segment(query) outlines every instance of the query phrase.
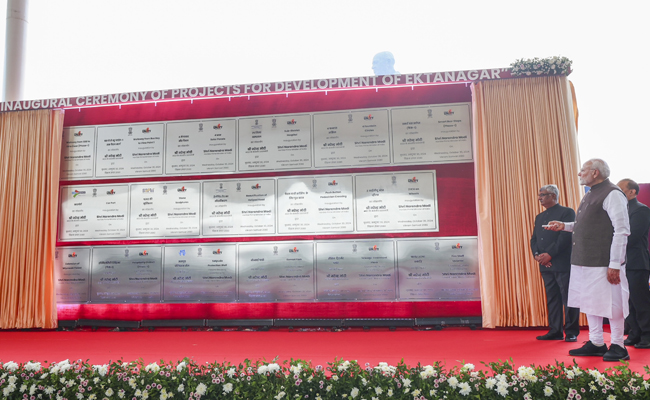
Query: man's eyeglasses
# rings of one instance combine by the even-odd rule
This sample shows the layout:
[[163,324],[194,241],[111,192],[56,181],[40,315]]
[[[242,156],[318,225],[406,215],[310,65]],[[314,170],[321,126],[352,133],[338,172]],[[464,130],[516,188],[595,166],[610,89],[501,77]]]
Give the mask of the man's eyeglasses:
[[538,194],[538,197],[543,197],[553,194],[551,193],[542,193]]

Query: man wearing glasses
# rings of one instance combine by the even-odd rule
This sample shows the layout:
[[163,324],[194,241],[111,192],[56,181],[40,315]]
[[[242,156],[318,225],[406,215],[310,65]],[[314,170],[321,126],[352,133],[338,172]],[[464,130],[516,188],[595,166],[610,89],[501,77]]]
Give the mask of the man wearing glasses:
[[[589,328],[589,340],[581,348],[570,350],[569,356],[602,356],[604,361],[630,360],[624,344],[624,320],[628,313],[629,290],[625,272],[625,260],[627,237],[630,233],[630,227],[627,206],[627,199],[621,189],[609,180],[610,170],[606,162],[600,159],[592,159],[585,162],[578,175],[580,184],[591,187],[580,203],[575,222],[550,221],[546,228],[555,231],[564,231],[573,232],[572,242],[571,273],[568,304],[581,309],[587,316]],[[611,344],[609,349],[605,343],[602,326],[604,317],[609,319],[611,334]]]
[[568,342],[576,342],[579,331],[579,309],[567,306],[570,275],[571,243],[571,234],[567,232],[557,232],[544,229],[543,226],[554,220],[563,221],[575,221],[575,213],[573,209],[558,204],[559,191],[556,185],[546,185],[539,189],[538,200],[546,210],[536,216],[534,230],[530,242],[532,252],[539,265],[546,292],[547,302],[549,333],[541,336],[537,336],[537,340],[564,340]]

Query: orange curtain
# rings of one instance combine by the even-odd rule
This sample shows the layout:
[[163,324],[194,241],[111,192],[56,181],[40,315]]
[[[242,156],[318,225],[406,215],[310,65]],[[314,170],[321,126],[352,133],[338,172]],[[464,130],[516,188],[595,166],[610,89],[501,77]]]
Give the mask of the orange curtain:
[[560,204],[577,209],[581,196],[577,175],[580,167],[576,129],[576,114],[570,85],[566,77],[538,77],[479,82],[473,85],[474,103],[474,126],[476,186],[483,327],[516,327],[547,326],[547,315],[545,293],[538,266],[531,254],[529,243],[533,228],[535,216],[543,210],[536,197],[540,187],[547,184],[556,184],[560,192]]
[[0,329],[29,328],[53,328],[57,327],[56,303],[54,289],[54,256],[57,224],[59,169],[64,110],[40,110],[36,111],[0,113],[0,309]]

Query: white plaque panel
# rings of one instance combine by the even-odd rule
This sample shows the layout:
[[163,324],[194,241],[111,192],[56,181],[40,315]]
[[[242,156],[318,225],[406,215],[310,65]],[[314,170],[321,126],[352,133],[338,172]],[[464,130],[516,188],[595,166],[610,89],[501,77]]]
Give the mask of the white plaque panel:
[[309,242],[283,243],[247,244],[239,246],[239,302],[312,301],[315,297],[314,286],[314,272],[313,243]]
[[141,247],[93,247],[92,264],[91,293],[91,302],[100,303],[153,303],[160,302],[161,298],[162,250],[159,246],[145,246]]
[[166,129],[166,148],[165,171],[167,175],[180,174],[200,174],[221,172],[225,171],[234,172],[235,166],[236,120],[231,119],[225,120],[208,120],[181,122],[168,122]]
[[60,179],[63,180],[87,178],[92,178],[94,171],[95,131],[95,127],[72,127],[63,129],[62,148],[60,174]]
[[329,168],[351,166],[380,165],[390,165],[389,137],[388,110],[364,110],[364,111],[321,113],[314,114],[314,140],[315,158],[314,163],[317,168]]
[[325,176],[278,178],[278,233],[285,234],[314,233],[332,233],[353,232],[353,193],[352,176],[346,175],[342,176]]
[[135,176],[158,175],[163,174],[163,145],[164,123],[151,123],[148,124],[105,126],[98,127],[97,136],[96,169],[96,177],[114,177],[118,178]]
[[253,235],[275,234],[275,183],[273,179],[261,179],[259,180],[235,180],[213,181],[204,182],[203,191],[203,235],[210,236]]
[[166,246],[164,250],[164,278],[163,301],[168,302],[235,302],[237,294],[236,281],[236,244],[212,244],[207,246],[199,245],[177,246]]
[[55,279],[55,290],[56,302],[59,304],[64,304],[85,303],[89,301],[90,275],[90,260],[91,250],[89,246],[84,248],[57,248],[55,251],[55,267],[54,271]]
[[435,181],[435,171],[415,171],[404,173],[367,174],[357,175],[355,180],[357,231],[361,232],[368,231],[438,231],[436,186]]
[[460,161],[472,161],[471,126],[470,103],[465,103],[452,104],[396,109],[391,110],[391,115],[393,138],[393,159],[396,164],[417,163],[421,164]]
[[200,182],[172,182],[168,183],[152,183],[131,185],[131,198],[130,237],[164,237],[199,236],[200,218],[199,214],[200,204]]
[[420,240],[397,240],[399,284],[399,299],[404,300],[465,301],[480,301],[480,291],[478,267],[478,247],[476,238],[433,238]]
[[251,171],[291,169],[311,169],[311,123],[309,115],[280,115],[282,116],[246,118],[239,120],[239,171]]
[[127,214],[128,204],[128,185],[102,185],[100,186],[65,186],[60,188],[59,233],[59,240],[72,240],[126,238],[128,222]]
[[395,263],[393,245],[392,241],[377,241],[351,242],[347,241],[335,242],[317,242],[317,297],[319,301],[352,301],[356,300],[377,301],[394,301],[396,297]]

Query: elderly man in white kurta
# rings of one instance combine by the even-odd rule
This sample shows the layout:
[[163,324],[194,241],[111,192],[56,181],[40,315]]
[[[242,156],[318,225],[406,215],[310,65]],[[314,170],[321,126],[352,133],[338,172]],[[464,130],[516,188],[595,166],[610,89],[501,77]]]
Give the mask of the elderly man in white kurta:
[[[584,163],[579,175],[580,184],[590,186],[590,191],[584,196],[578,209],[575,222],[551,221],[546,229],[558,231],[562,230],[573,232],[573,242],[571,262],[571,276],[569,286],[568,307],[578,307],[586,314],[589,326],[589,341],[581,348],[570,350],[569,354],[573,356],[602,356],[604,361],[629,360],[629,355],[624,345],[624,321],[628,314],[629,289],[625,273],[625,256],[627,240],[630,231],[626,197],[620,189],[608,179],[610,171],[608,165],[601,159],[593,159]],[[605,343],[603,332],[603,318],[609,318],[611,333],[611,343],[609,349]]]

